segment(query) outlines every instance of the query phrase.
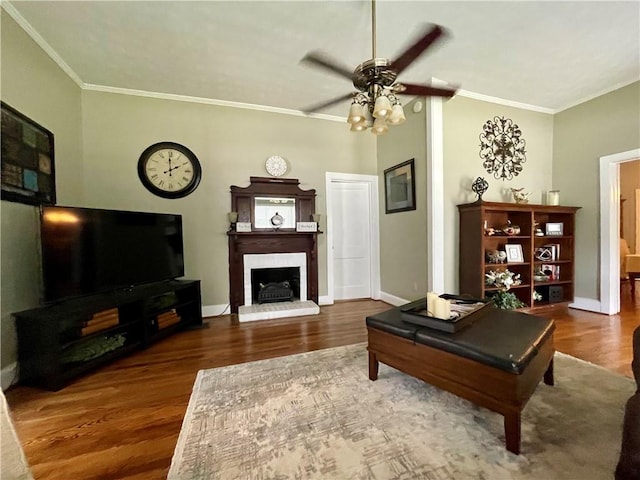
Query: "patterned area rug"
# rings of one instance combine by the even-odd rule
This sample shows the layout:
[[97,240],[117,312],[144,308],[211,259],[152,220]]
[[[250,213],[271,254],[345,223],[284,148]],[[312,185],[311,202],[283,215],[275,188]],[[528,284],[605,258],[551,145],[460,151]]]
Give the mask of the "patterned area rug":
[[514,479],[595,480],[612,478],[619,453],[624,405],[635,389],[632,380],[558,352],[555,358],[556,387],[540,384],[523,412],[521,456],[508,452],[504,445],[503,417],[381,364],[378,381],[368,380],[366,345],[360,344],[203,371],[198,374],[168,475],[170,480],[219,479],[370,479],[489,480]]

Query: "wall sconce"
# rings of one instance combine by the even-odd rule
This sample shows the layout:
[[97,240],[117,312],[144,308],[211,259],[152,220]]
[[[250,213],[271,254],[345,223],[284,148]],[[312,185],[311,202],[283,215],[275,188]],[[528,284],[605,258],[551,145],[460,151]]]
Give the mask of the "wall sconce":
[[228,220],[230,224],[230,229],[235,230],[235,227],[238,220],[238,212],[228,212],[227,217],[228,215]]

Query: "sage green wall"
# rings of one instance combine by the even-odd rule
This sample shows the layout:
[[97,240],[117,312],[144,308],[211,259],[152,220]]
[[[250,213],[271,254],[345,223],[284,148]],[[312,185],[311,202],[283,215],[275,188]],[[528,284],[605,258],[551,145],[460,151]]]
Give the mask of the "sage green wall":
[[561,204],[572,205],[583,207],[577,213],[576,230],[575,296],[592,299],[599,299],[599,243],[600,239],[599,172],[599,157],[640,148],[640,81],[566,110],[555,115],[553,144],[554,152],[553,175],[553,188],[560,190]]
[[[1,96],[3,101],[54,133],[57,195],[60,203],[78,201],[82,196],[82,180],[80,89],[31,39],[4,10],[0,9],[1,33]],[[1,345],[0,364],[3,373],[2,386],[6,387],[12,375],[12,369],[17,357],[15,326],[11,313],[38,305],[41,298],[38,223],[38,208],[6,201],[0,201],[1,225],[0,237],[1,263],[1,320]]]
[[[425,135],[426,131],[426,108],[417,114],[412,111],[414,101],[404,106],[407,122],[401,126],[390,127],[388,134],[378,137],[378,165],[380,204],[380,257],[381,291],[405,299],[414,299],[425,296],[427,289],[427,176]],[[389,214],[385,214],[385,191],[384,170],[412,158],[415,160],[416,210]],[[374,136],[367,131],[365,135]]]
[[[204,305],[228,304],[229,294],[228,278],[227,217],[231,200],[229,187],[233,185],[248,186],[250,176],[266,176],[263,163],[270,155],[280,155],[287,159],[290,166],[287,177],[300,179],[302,189],[316,189],[316,209],[326,220],[325,171],[348,173],[376,174],[376,144],[372,135],[357,135],[350,132],[346,123],[258,111],[168,100],[89,91],[84,91],[82,95],[84,154],[84,186],[86,194],[82,202],[85,206],[145,211],[178,213],[183,215],[185,251],[185,277],[202,279],[202,299]],[[146,147],[159,141],[173,141],[186,145],[199,157],[203,170],[203,178],[197,190],[185,198],[173,200],[162,199],[151,194],[140,183],[137,173],[137,159]],[[319,235],[319,295],[327,295],[326,266],[326,243],[324,235]]]
[[[447,291],[458,292],[458,242],[459,230],[457,204],[474,202],[477,198],[471,190],[471,184],[476,177],[484,177],[490,187],[482,198],[487,201],[512,202],[513,198],[509,188],[521,188],[530,193],[529,198],[530,203],[542,203],[544,199],[543,193],[551,188],[551,178],[553,154],[552,145],[554,119],[551,115],[458,96],[444,103],[444,187],[445,249],[444,253],[445,277],[445,287]],[[486,121],[492,120],[495,116],[509,118],[520,127],[525,142],[526,158],[522,172],[511,180],[497,180],[483,168],[483,160],[479,157],[480,145],[479,136]]]

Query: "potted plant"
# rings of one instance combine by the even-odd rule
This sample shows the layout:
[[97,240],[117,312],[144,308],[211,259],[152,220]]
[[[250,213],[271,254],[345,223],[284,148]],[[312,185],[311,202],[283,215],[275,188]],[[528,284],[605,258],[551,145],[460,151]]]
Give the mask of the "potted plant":
[[515,294],[508,291],[512,286],[521,285],[520,274],[515,274],[507,269],[504,270],[490,271],[485,275],[486,279],[486,284],[490,286],[498,287],[499,290],[487,296],[487,300],[491,300],[497,308],[509,310],[520,308],[526,306],[523,302],[519,300]]

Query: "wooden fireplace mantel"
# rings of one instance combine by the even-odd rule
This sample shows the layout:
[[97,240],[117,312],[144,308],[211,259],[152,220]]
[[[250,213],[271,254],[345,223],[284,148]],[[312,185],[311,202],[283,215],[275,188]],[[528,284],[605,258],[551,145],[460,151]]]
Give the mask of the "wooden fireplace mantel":
[[306,253],[307,285],[307,299],[318,304],[318,278],[317,237],[320,232],[298,232],[293,229],[255,229],[254,205],[255,197],[268,196],[290,197],[296,199],[296,222],[308,222],[315,211],[315,190],[301,190],[297,179],[254,177],[250,177],[251,183],[248,187],[231,186],[231,199],[232,211],[238,212],[238,221],[252,224],[252,232],[238,232],[231,230],[227,233],[229,249],[229,278],[231,313],[237,313],[239,306],[244,305],[244,267],[243,256],[247,254]]
[[306,253],[307,285],[307,298],[317,304],[318,298],[317,232],[273,231],[259,231],[242,233],[231,230],[228,234],[229,246],[229,277],[231,313],[237,313],[239,306],[244,305],[244,268],[243,255],[248,254],[293,253]]

